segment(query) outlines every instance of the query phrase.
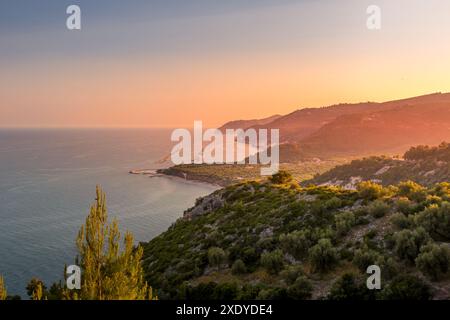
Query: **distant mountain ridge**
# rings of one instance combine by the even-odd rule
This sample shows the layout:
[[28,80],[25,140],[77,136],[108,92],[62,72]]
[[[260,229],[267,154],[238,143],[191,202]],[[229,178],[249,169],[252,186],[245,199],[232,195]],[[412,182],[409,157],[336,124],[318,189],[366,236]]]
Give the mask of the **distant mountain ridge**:
[[272,122],[281,117],[281,115],[274,115],[267,118],[260,119],[244,120],[238,120],[232,121],[225,123],[221,128],[220,126],[219,130],[224,131],[227,129],[247,129],[251,127],[259,125],[263,126],[268,124]]
[[[241,122],[251,128],[259,129],[263,128],[280,130],[281,150],[281,162],[293,162],[308,158],[327,158],[339,156],[355,156],[372,154],[405,152],[411,145],[426,144],[437,144],[443,141],[450,140],[450,93],[435,93],[427,95],[381,103],[371,102],[352,104],[342,104],[319,108],[311,108],[301,109],[284,116],[276,116],[272,122],[266,119]],[[231,122],[226,125],[237,124],[239,122]]]

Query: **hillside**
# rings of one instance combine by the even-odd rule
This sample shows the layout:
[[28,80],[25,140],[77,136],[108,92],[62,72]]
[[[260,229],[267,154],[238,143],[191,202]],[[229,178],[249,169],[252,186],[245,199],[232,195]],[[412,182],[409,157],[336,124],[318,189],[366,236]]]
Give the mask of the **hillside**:
[[[393,188],[383,188],[379,185],[368,183],[353,191],[330,187],[316,187],[302,188],[287,175],[280,173],[270,181],[241,183],[218,191],[201,199],[162,235],[144,244],[144,265],[147,280],[156,288],[161,298],[213,299],[357,299],[446,299],[450,297],[450,280],[448,272],[450,261],[449,249],[450,233],[450,189],[448,184],[441,184],[427,189],[411,183],[405,183]],[[382,290],[368,290],[365,284],[366,268],[374,263],[382,269]]]
[[410,180],[414,181],[423,185],[430,186],[442,182],[450,181],[450,145],[445,142],[436,147],[422,146],[414,147],[405,153],[402,159],[396,159],[388,157],[371,157],[355,160],[347,164],[341,165],[310,180],[304,181],[303,185],[313,184],[322,185],[336,185],[348,188],[354,188],[358,182],[370,180],[385,185],[397,184],[403,181]]
[[266,118],[261,119],[243,120],[238,120],[232,121],[225,123],[221,128],[220,126],[219,130],[224,131],[227,129],[247,129],[247,128],[259,125],[266,125],[272,122],[281,117],[280,115],[273,115],[273,116]]
[[295,162],[300,160],[316,158],[327,159],[335,157],[376,155],[382,153],[393,154],[406,151],[411,145],[426,144],[436,144],[446,140],[450,140],[450,94],[437,93],[423,96],[380,103],[373,102],[354,104],[344,104],[321,108],[306,108],[278,118],[266,124],[252,126],[256,128],[279,129],[281,142],[281,162]]
[[[200,165],[190,164],[188,165],[179,165],[164,169],[157,170],[157,173],[177,177],[188,180],[210,183],[224,187],[239,182],[250,180],[267,179],[261,176],[261,165],[232,165],[222,164],[208,165],[204,164]],[[317,174],[321,174],[339,165],[348,162],[342,159],[333,159],[335,160],[317,161],[304,161],[296,163],[285,163],[280,166],[281,169],[289,172],[296,180],[301,181],[311,179]]]

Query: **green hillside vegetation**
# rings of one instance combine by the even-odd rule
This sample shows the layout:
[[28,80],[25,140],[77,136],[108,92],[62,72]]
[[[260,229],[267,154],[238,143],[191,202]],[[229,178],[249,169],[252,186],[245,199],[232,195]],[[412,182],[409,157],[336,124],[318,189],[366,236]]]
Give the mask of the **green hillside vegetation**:
[[[249,180],[265,179],[261,174],[261,166],[257,165],[217,164],[213,165],[201,164],[193,164],[189,165],[179,165],[164,169],[157,170],[158,172],[167,175],[174,176],[189,180],[200,181],[225,186]],[[300,181],[311,179],[316,175],[323,173],[341,164],[348,162],[345,158],[328,160],[313,160],[294,163],[282,163],[280,166],[282,170],[287,171],[296,179]]]
[[402,181],[411,180],[426,186],[430,186],[441,182],[450,181],[450,145],[445,142],[436,147],[422,146],[413,147],[404,154],[403,159],[398,159],[382,156],[365,158],[351,161],[351,163],[338,166],[323,174],[317,176],[310,180],[303,182],[303,185],[312,184],[327,184],[353,187],[357,182],[371,180],[386,186],[398,183]]
[[[443,183],[427,188],[409,181],[387,188],[371,182],[360,183],[358,190],[347,190],[337,187],[301,187],[288,175],[281,173],[270,181],[260,182],[247,182],[228,187],[201,199],[164,233],[148,243],[144,245],[144,268],[147,281],[156,287],[161,298],[212,299],[428,299],[446,299],[450,297],[449,256],[450,228],[450,184]],[[373,264],[380,265],[382,272],[382,290],[368,290],[366,286],[366,268]]]

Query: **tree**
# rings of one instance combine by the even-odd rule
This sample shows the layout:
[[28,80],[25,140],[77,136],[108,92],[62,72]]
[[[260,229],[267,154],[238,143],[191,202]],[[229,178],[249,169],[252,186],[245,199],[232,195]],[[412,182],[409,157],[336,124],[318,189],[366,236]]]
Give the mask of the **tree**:
[[338,254],[337,250],[333,246],[329,239],[321,239],[317,244],[310,249],[309,253],[310,261],[314,271],[323,272],[329,271],[331,269],[337,264],[338,260]]
[[218,269],[220,269],[221,265],[225,262],[226,258],[226,255],[223,249],[217,247],[213,247],[208,250],[208,260],[210,265],[217,268]]
[[6,287],[5,285],[3,276],[0,275],[0,301],[2,300],[6,300],[7,296],[7,292]]
[[282,269],[284,265],[284,261],[283,254],[281,250],[277,249],[277,250],[270,252],[266,252],[261,255],[261,265],[265,268],[266,268],[269,273],[274,274],[278,274]]
[[417,268],[427,275],[433,280],[438,280],[444,275],[448,272],[450,264],[450,258],[449,249],[445,246],[434,244],[429,244],[424,246],[420,249],[420,253],[416,260],[416,264]]
[[47,294],[46,287],[43,282],[43,281],[37,278],[32,278],[30,282],[28,284],[26,288],[28,296],[33,300],[47,300]]
[[124,244],[122,251],[120,245],[121,237],[116,219],[109,224],[106,203],[106,197],[101,188],[97,186],[95,203],[92,207],[84,225],[80,229],[76,242],[79,254],[76,259],[76,263],[82,269],[81,290],[63,290],[67,299],[96,300],[136,300],[157,299],[153,295],[152,290],[144,280],[144,274],[141,262],[143,251],[142,246],[134,247],[133,235],[127,231],[123,240]]

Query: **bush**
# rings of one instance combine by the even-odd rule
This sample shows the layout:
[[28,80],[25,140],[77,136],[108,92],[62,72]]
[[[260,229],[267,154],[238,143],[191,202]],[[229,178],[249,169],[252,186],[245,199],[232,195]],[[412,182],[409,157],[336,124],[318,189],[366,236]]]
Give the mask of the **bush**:
[[247,272],[246,266],[244,262],[242,260],[238,259],[233,263],[232,268],[231,270],[232,274],[236,275],[243,274]]
[[335,220],[336,231],[338,235],[342,236],[348,233],[355,224],[356,221],[355,216],[352,212],[344,212],[336,214],[334,218]]
[[399,197],[397,201],[396,200],[397,210],[400,212],[406,215],[408,215],[412,213],[414,209],[414,207],[413,202],[406,197]]
[[311,248],[309,252],[309,256],[312,268],[313,268],[314,272],[325,272],[331,269],[337,264],[338,260],[338,254],[337,250],[333,246],[329,239],[321,239],[316,245]]
[[449,249],[441,245],[429,244],[424,246],[420,249],[420,253],[415,262],[418,269],[428,276],[433,280],[438,280],[449,271],[450,259]]
[[332,197],[332,198],[326,201],[325,203],[325,207],[329,210],[334,210],[339,208],[343,206],[343,202],[340,198],[336,197]]
[[384,192],[383,187],[380,185],[371,181],[364,181],[360,183],[359,183],[357,187],[357,190],[360,198],[367,200],[374,200],[379,198],[383,196]]
[[401,275],[394,278],[391,283],[382,290],[381,297],[386,300],[428,300],[432,298],[431,288],[424,282],[420,278],[410,275]]
[[304,274],[302,269],[300,266],[296,266],[290,265],[292,266],[288,266],[285,270],[281,271],[280,275],[283,279],[286,284],[289,285],[294,283],[297,279],[298,278]]
[[213,267],[217,267],[217,269],[220,269],[221,265],[225,262],[226,258],[226,255],[223,249],[217,247],[213,247],[208,250],[208,258],[209,264]]
[[413,221],[407,217],[402,213],[398,212],[398,213],[393,214],[390,219],[390,221],[396,228],[401,229],[407,229],[412,227],[413,225]]
[[365,273],[368,267],[372,265],[379,265],[382,261],[382,256],[376,252],[368,248],[363,248],[365,249],[360,249],[356,250],[354,256],[353,260],[353,264],[357,266],[361,271]]
[[369,215],[370,214],[375,218],[380,218],[384,216],[389,212],[390,208],[388,204],[381,200],[377,200],[373,202],[368,206]]
[[310,299],[312,295],[313,287],[310,281],[306,278],[302,276],[298,278],[297,278],[293,285],[289,286],[287,290],[287,295],[289,299],[298,300],[303,300]]
[[413,200],[419,202],[425,201],[427,195],[426,190],[425,188],[418,184],[412,181],[407,181],[405,182],[401,182],[398,186],[398,192],[399,196],[407,197],[408,199]]
[[311,245],[311,232],[307,228],[303,230],[297,231],[287,234],[282,234],[279,239],[281,247],[285,252],[293,256],[294,258],[299,259],[303,257],[307,252]]
[[383,262],[379,265],[382,271],[382,278],[385,280],[389,280],[397,276],[400,271],[400,267],[398,263],[392,258],[386,258],[388,259],[383,259]]
[[410,262],[414,262],[419,253],[419,249],[430,240],[429,236],[426,231],[422,228],[418,228],[414,231],[408,230],[403,230],[398,232],[394,234],[394,243],[395,241],[394,250],[399,258],[406,260]]
[[353,301],[358,300],[365,300],[374,299],[374,294],[372,290],[368,290],[366,285],[361,281],[359,281],[355,275],[351,273],[346,273],[333,284],[327,297],[328,300],[342,301],[343,300],[349,300]]
[[285,288],[276,287],[274,288],[270,288],[262,289],[259,293],[257,297],[257,300],[283,300],[287,299],[287,289]]
[[279,172],[273,175],[269,178],[272,183],[277,184],[285,184],[291,182],[293,179],[292,175],[288,172],[283,170],[280,170]]
[[419,213],[415,217],[415,223],[420,226],[426,229],[432,237],[436,240],[450,240],[450,202],[444,202],[439,206],[434,204]]
[[261,264],[268,272],[272,274],[276,274],[283,269],[284,264],[284,260],[282,251],[280,249],[270,252],[263,253],[261,256]]

